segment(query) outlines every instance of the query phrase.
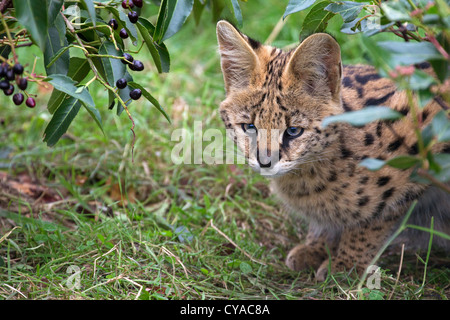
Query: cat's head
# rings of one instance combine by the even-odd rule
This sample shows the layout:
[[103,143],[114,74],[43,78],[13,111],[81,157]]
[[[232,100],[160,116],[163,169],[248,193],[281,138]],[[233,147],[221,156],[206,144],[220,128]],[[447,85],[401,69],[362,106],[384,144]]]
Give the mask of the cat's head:
[[279,176],[296,169],[302,164],[321,156],[325,148],[325,144],[330,144],[332,133],[328,128],[326,133],[321,128],[321,123],[324,117],[338,113],[341,108],[341,80],[342,70],[339,44],[329,35],[322,33],[313,35],[307,38],[294,50],[287,52],[252,40],[226,21],[219,21],[217,25],[217,33],[226,93],[226,99],[220,104],[220,114],[228,130],[252,168],[266,175]]

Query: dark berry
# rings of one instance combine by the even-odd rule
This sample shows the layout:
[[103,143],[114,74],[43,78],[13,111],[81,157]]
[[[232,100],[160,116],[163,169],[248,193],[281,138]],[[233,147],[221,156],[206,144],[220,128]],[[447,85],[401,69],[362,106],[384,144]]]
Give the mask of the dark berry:
[[142,93],[140,89],[133,89],[130,93],[130,95],[131,99],[136,100],[137,100],[141,97]]
[[12,69],[8,69],[6,72],[6,79],[10,81],[11,81],[15,79],[15,75],[13,70]]
[[17,82],[18,87],[22,90],[26,90],[28,83],[27,79],[25,78],[19,78]]
[[124,9],[128,9],[128,8],[130,9],[134,7],[134,2],[131,0],[123,0],[122,2],[122,6]]
[[10,85],[8,81],[4,80],[2,81],[0,81],[0,89],[3,90],[8,89]]
[[0,65],[0,78],[4,77],[6,74],[7,69],[6,66]]
[[122,79],[118,79],[116,83],[116,86],[120,89],[124,89],[127,85],[127,80],[124,78],[120,78]]
[[110,25],[115,31],[118,27],[118,23],[115,19],[111,19],[108,23],[109,27]]
[[143,4],[143,0],[133,0],[134,5],[137,7],[142,8]]
[[23,103],[24,99],[24,95],[21,93],[16,93],[15,95],[14,93],[13,100],[14,104],[19,105]]
[[140,71],[144,70],[144,66],[142,62],[138,60],[134,60],[132,65],[129,66],[131,70],[136,71]]
[[24,68],[20,63],[16,63],[18,64],[15,64],[13,68],[13,72],[18,75],[20,75],[24,72]]
[[137,12],[133,11],[132,11],[128,13],[128,17],[131,23],[137,23],[139,16]]
[[121,60],[123,64],[131,64],[134,60],[134,59],[130,54],[126,53],[124,53],[123,56],[126,60]]
[[119,36],[123,39],[125,39],[129,37],[129,36],[125,28],[122,28],[119,33]]
[[11,84],[10,83],[8,88],[3,90],[5,95],[8,96],[12,95],[14,92],[14,86]]
[[34,108],[36,106],[36,102],[35,102],[34,98],[30,97],[26,100],[26,105],[31,108]]

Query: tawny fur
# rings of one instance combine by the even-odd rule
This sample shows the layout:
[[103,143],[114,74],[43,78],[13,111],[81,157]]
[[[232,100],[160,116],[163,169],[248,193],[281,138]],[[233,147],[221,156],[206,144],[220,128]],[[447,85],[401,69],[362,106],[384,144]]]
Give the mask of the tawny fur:
[[[417,142],[406,94],[398,90],[393,82],[378,75],[373,67],[362,65],[342,67],[339,44],[328,34],[316,34],[307,38],[294,50],[287,52],[255,42],[224,21],[219,21],[217,29],[220,55],[226,90],[226,99],[220,104],[220,113],[226,127],[233,130],[232,136],[255,170],[261,170],[256,151],[260,149],[270,152],[274,145],[267,142],[279,141],[279,153],[276,163],[277,172],[271,181],[274,192],[293,213],[309,221],[310,227],[306,242],[293,248],[286,259],[287,267],[296,270],[315,268],[317,279],[324,279],[328,269],[327,246],[332,255],[331,266],[333,271],[356,269],[364,270],[399,223],[414,200],[419,199],[420,204],[415,210],[413,220],[427,226],[432,215],[436,216],[435,229],[450,232],[450,196],[426,185],[416,183],[410,180],[411,170],[399,170],[386,166],[377,171],[370,171],[358,165],[363,158],[387,159],[404,154],[416,155],[418,151]],[[342,123],[333,124],[323,129],[322,120],[326,117],[372,105],[384,105],[403,113],[405,117],[394,122],[377,121],[358,128]],[[418,113],[424,128],[441,108],[434,101]],[[257,148],[250,148],[241,124],[254,124],[257,129]],[[291,140],[284,139],[283,132],[291,126],[303,128],[303,135]],[[444,145],[435,145],[434,152],[447,152],[450,148]],[[262,140],[261,129],[265,129],[273,136]],[[439,195],[442,206],[437,206],[434,200]],[[448,241],[439,240],[439,244],[448,247]]]

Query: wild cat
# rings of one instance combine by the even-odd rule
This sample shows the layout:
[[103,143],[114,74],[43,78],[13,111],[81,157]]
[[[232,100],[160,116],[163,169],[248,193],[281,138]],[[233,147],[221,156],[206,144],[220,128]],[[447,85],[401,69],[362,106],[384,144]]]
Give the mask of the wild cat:
[[[286,257],[286,265],[293,270],[314,269],[318,280],[324,280],[331,264],[331,272],[356,269],[360,271],[365,269],[398,225],[413,201],[419,199],[410,222],[429,226],[430,217],[434,216],[435,229],[450,233],[450,195],[434,187],[410,181],[411,170],[399,170],[386,166],[376,172],[357,165],[364,158],[388,159],[403,154],[418,154],[418,149],[406,94],[398,90],[391,80],[380,77],[372,66],[342,66],[340,48],[335,39],[328,34],[320,33],[309,36],[294,50],[288,51],[262,44],[248,37],[226,21],[218,21],[217,34],[226,94],[226,99],[220,104],[220,115],[226,127],[253,169],[270,177],[273,190],[278,197],[292,212],[309,222],[309,230],[305,242],[294,247]],[[353,110],[357,110],[370,105],[386,105],[406,115],[396,122],[378,121],[356,128],[344,123],[338,123],[322,128],[323,118]],[[423,125],[426,126],[441,107],[433,101],[422,112]],[[436,145],[434,152],[450,152],[449,145]],[[435,237],[436,243],[449,247],[448,241]],[[414,238],[429,237],[427,233],[418,231]]]

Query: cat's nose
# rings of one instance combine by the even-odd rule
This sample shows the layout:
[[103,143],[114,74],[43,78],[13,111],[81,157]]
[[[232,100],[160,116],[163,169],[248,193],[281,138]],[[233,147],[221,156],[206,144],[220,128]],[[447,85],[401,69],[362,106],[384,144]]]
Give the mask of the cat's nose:
[[261,168],[266,168],[271,167],[272,161],[271,155],[272,156],[271,150],[257,150],[257,160]]

